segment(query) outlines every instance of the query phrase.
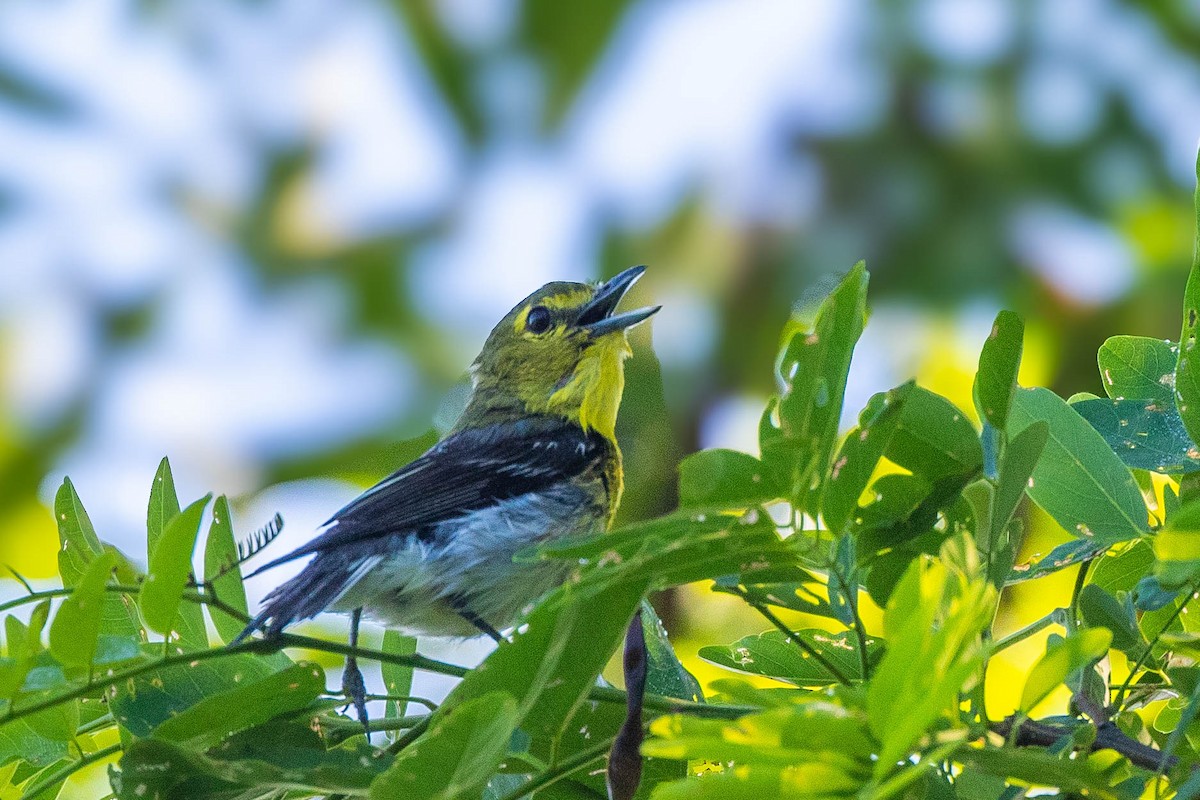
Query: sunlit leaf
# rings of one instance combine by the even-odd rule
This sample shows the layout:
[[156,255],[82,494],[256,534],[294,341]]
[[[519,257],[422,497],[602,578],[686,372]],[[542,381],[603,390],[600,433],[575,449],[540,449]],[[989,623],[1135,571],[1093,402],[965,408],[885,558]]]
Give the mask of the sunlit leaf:
[[[147,510],[147,553],[154,553],[161,538],[171,520],[181,512],[172,473],[168,459],[164,457],[160,463],[152,484]],[[176,626],[179,636],[179,645],[186,649],[204,649],[208,643],[203,614],[199,605],[185,603],[180,606]]]
[[[800,686],[818,686],[839,683],[838,677],[782,631],[768,631],[761,634],[745,637],[730,645],[702,647],[699,652],[700,657],[710,662],[729,669],[774,678]],[[850,631],[832,633],[818,629],[801,629],[794,632],[807,646],[833,665],[841,675],[854,680],[863,678],[856,633]],[[869,664],[878,659],[883,650],[883,643],[871,638],[867,638],[867,659]]]
[[1128,468],[1118,459],[1098,432],[1067,404],[1048,389],[1018,389],[1010,415],[1009,434],[1015,436],[1039,420],[1049,425],[1049,436],[1027,490],[1030,497],[1072,535],[1093,538],[1110,544],[1135,538],[1149,530],[1148,515],[1141,493]]
[[982,468],[983,456],[979,436],[966,416],[947,399],[920,387],[915,387],[906,399],[899,423],[886,449],[886,455],[890,460],[933,483],[952,476],[969,476]]
[[1037,661],[1027,675],[1019,706],[1020,711],[1027,713],[1065,681],[1071,673],[1104,656],[1111,645],[1113,636],[1109,630],[1102,628],[1090,628],[1077,631],[1066,637],[1050,643],[1042,657]]
[[[77,493],[69,478],[65,478],[56,494],[54,508],[59,533],[60,547],[58,554],[59,572],[66,587],[74,587],[83,576],[89,563],[106,551],[100,541]],[[109,594],[104,601],[104,610],[101,620],[101,632],[122,636],[141,637],[142,629],[131,599],[127,595]]]
[[173,632],[184,590],[192,570],[192,556],[202,516],[211,498],[211,494],[194,502],[172,519],[163,533],[154,552],[150,554],[149,569],[139,597],[143,617],[148,627],[165,636]]
[[798,324],[780,360],[780,375],[787,388],[777,404],[778,427],[774,429],[768,418],[761,432],[760,443],[764,461],[801,507],[807,506],[809,492],[825,481],[836,442],[848,371],[853,351],[865,324],[868,274],[861,261],[843,279],[821,305],[811,329]]
[[1098,364],[1105,392],[1111,399],[1134,399],[1151,400],[1164,407],[1175,407],[1174,392],[1175,371],[1179,348],[1176,343],[1148,337],[1122,335],[1109,337],[1098,350]]
[[91,562],[70,595],[59,608],[51,625],[49,637],[49,647],[55,658],[64,665],[81,667],[89,665],[94,658],[99,635],[106,591],[105,587],[116,561],[115,555],[111,553],[102,553]]
[[[212,519],[205,544],[204,573],[216,597],[223,603],[246,615],[248,606],[240,569],[236,564],[238,556],[228,501],[222,494],[216,498],[213,507]],[[229,643],[246,627],[244,622],[212,606],[208,606],[208,614],[222,641]]]
[[1001,311],[996,318],[990,333],[982,348],[974,388],[975,399],[982,417],[998,430],[1006,429],[1008,413],[1016,387],[1023,346],[1024,323],[1018,315],[1010,311]]
[[886,393],[875,394],[860,415],[858,425],[847,434],[836,457],[822,497],[822,518],[827,528],[836,532],[842,531],[857,509],[860,496],[866,488],[900,421],[905,402],[914,384],[907,383]]

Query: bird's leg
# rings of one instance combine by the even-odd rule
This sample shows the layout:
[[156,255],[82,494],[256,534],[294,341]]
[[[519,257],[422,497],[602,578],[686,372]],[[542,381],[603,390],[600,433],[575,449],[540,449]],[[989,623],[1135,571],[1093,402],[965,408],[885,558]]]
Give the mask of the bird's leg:
[[[355,656],[351,654],[346,657],[345,669],[343,675],[343,692],[355,708],[357,715],[369,738],[370,731],[365,701],[365,684]],[[350,648],[357,648],[359,627],[363,608],[359,607],[352,612],[349,639]]]
[[464,599],[460,596],[456,596],[451,599],[451,606],[455,612],[481,632],[487,635],[497,643],[504,641],[504,637],[484,619],[469,609],[466,605]]

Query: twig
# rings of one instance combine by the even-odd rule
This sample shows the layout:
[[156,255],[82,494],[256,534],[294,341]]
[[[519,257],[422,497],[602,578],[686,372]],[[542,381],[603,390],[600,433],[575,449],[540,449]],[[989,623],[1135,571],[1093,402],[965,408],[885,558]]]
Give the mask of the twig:
[[[1130,738],[1111,722],[1107,722],[1097,727],[1097,734],[1089,750],[1111,749],[1126,757],[1133,765],[1153,770],[1163,766],[1170,768],[1179,762],[1176,756],[1165,757],[1161,751]],[[1072,732],[1070,728],[1033,720],[1020,721],[1014,730],[1015,715],[994,724],[991,729],[1017,746],[1050,746]]]
[[538,774],[516,789],[503,796],[500,800],[517,800],[557,782],[593,762],[603,757],[608,751],[615,737],[610,737],[602,740],[595,745],[579,752],[549,769]]

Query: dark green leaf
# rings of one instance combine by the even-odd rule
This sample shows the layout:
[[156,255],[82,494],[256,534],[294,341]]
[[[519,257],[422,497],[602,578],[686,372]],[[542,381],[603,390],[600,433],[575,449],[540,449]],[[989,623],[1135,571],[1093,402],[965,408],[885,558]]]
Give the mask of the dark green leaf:
[[1071,406],[1098,431],[1117,456],[1129,467],[1173,474],[1200,469],[1200,450],[1190,440],[1174,405],[1162,406],[1155,401],[1098,399],[1078,402]]
[[843,442],[836,458],[822,498],[822,517],[827,529],[840,533],[851,519],[859,501],[888,445],[903,413],[904,404],[914,384],[907,383],[888,392],[874,395],[860,415],[858,426],[850,431]]
[[234,688],[208,696],[179,714],[164,721],[154,729],[153,737],[200,750],[213,746],[231,733],[261,724],[279,715],[305,708],[325,690],[323,669],[313,664],[299,663],[256,682],[244,682]]
[[643,600],[641,604],[641,618],[646,645],[647,669],[646,691],[651,694],[696,702],[704,702],[704,696],[698,681],[680,662],[669,640],[665,627],[649,602]]
[[50,628],[49,645],[51,652],[57,660],[65,666],[86,667],[91,663],[95,655],[106,594],[105,587],[117,559],[113,553],[103,553],[92,560],[70,596],[66,598],[55,616]]
[[1148,515],[1142,496],[1129,470],[1116,456],[1097,432],[1066,403],[1046,388],[1018,390],[1010,414],[1009,435],[1014,437],[1039,420],[1049,425],[1049,436],[1027,490],[1030,497],[1072,535],[1088,537],[1111,544],[1132,539],[1149,530]]
[[[91,561],[103,553],[105,549],[98,538],[79,497],[69,478],[65,478],[56,495],[54,508],[58,527],[60,546],[58,557],[59,571],[65,586],[72,587],[78,584]],[[132,601],[128,596],[109,593],[105,599],[100,630],[104,633],[137,638],[142,637],[142,629]]]
[[1151,400],[1164,407],[1174,407],[1175,403],[1173,390],[1178,352],[1178,345],[1169,341],[1147,337],[1122,335],[1109,338],[1098,350],[1098,364],[1106,394],[1113,399]]
[[996,492],[991,523],[991,542],[995,545],[1003,545],[1007,528],[1014,515],[1034,473],[1049,436],[1049,426],[1044,422],[1038,421],[1033,423],[1012,437],[1005,448],[996,486]]
[[[729,669],[773,678],[800,686],[818,686],[839,683],[838,678],[781,631],[768,631],[758,635],[747,636],[732,644],[723,646],[707,646],[700,649],[699,656],[710,662]],[[830,662],[844,675],[852,679],[861,679],[862,673],[857,647],[857,635],[851,631],[832,633],[818,629],[802,629],[795,632],[800,639]],[[883,649],[883,643],[874,639],[867,639],[868,661],[877,660]]]
[[199,800],[203,798],[233,798],[258,800],[279,797],[292,791],[323,796],[342,793],[364,796],[372,780],[391,763],[391,758],[365,745],[355,748],[346,746],[326,751],[279,741],[276,735],[261,734],[251,753],[223,749],[207,755],[156,739],[144,739],[130,744],[111,778],[118,800]]
[[[214,502],[212,519],[205,546],[204,563],[204,574],[216,597],[225,604],[246,615],[248,607],[240,567],[236,566],[238,557],[228,501],[222,494]],[[227,643],[233,640],[246,625],[243,621],[208,605],[208,613],[221,640]]]
[[[115,686],[115,693],[110,700],[110,708],[119,724],[136,737],[146,737],[161,723],[209,697],[235,688],[241,684],[261,680],[277,670],[274,660],[248,654],[241,654],[216,660],[210,659],[151,672]],[[153,645],[153,655],[161,654],[161,645]]]
[[807,507],[809,492],[825,480],[837,438],[846,380],[853,351],[865,324],[868,275],[861,261],[842,280],[820,307],[811,331],[798,323],[780,362],[780,374],[787,387],[777,405],[779,428],[774,431],[768,417],[760,434],[763,459],[772,475],[780,475],[792,498],[802,507]]
[[1107,552],[1112,545],[1106,542],[1089,539],[1074,539],[1057,546],[1048,554],[1035,563],[1015,564],[1005,584],[1010,585],[1038,578],[1093,559]]
[[400,797],[410,800],[452,800],[479,794],[505,754],[509,740],[520,719],[517,702],[506,692],[490,692],[457,704],[447,713],[438,713],[428,732],[402,752],[389,769],[372,782],[370,796],[374,800],[389,800]]
[[1012,311],[1001,311],[996,317],[991,331],[982,348],[974,388],[976,403],[982,417],[998,430],[1005,430],[1008,413],[1017,384],[1017,378],[1022,354],[1024,326],[1022,319]]
[[1154,562],[1153,552],[1148,541],[1137,540],[1126,545],[1118,546],[1095,562],[1090,575],[1090,581],[1114,596],[1118,592],[1133,592],[1140,580],[1152,570]]
[[163,533],[154,552],[150,554],[148,573],[141,590],[139,600],[143,617],[148,627],[167,637],[173,632],[183,594],[192,570],[192,556],[202,516],[211,498],[211,494],[194,502],[172,519]]
[[969,420],[947,399],[920,387],[915,387],[906,399],[899,423],[886,449],[886,456],[894,462],[931,483],[953,476],[969,476],[981,469],[983,457],[979,436]]
[[797,566],[789,566],[773,574],[759,573],[760,582],[741,583],[740,576],[723,576],[717,579],[712,587],[714,591],[744,596],[752,604],[777,606],[815,615],[834,618],[834,613],[826,599],[825,584],[807,571]]
[[1145,644],[1137,625],[1137,621],[1132,605],[1125,607],[1116,598],[1094,583],[1085,586],[1079,595],[1078,604],[1079,610],[1086,624],[1093,627],[1107,628],[1112,633],[1112,646],[1128,653],[1133,653],[1135,659]]
[[723,449],[709,449],[692,454],[681,461],[679,488],[681,507],[745,507],[774,500],[781,495],[781,491],[764,471],[764,467],[756,457],[736,451]]

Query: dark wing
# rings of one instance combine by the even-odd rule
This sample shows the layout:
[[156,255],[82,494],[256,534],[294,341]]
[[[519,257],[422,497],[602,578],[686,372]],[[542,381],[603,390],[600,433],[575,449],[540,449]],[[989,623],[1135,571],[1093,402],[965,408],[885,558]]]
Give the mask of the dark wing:
[[304,546],[261,567],[254,574],[312,553],[329,551],[345,545],[404,531],[419,536],[436,524],[505,499],[541,490],[580,474],[604,455],[610,445],[603,437],[557,418],[534,417],[462,431],[449,437],[345,506],[325,524],[333,526]]

